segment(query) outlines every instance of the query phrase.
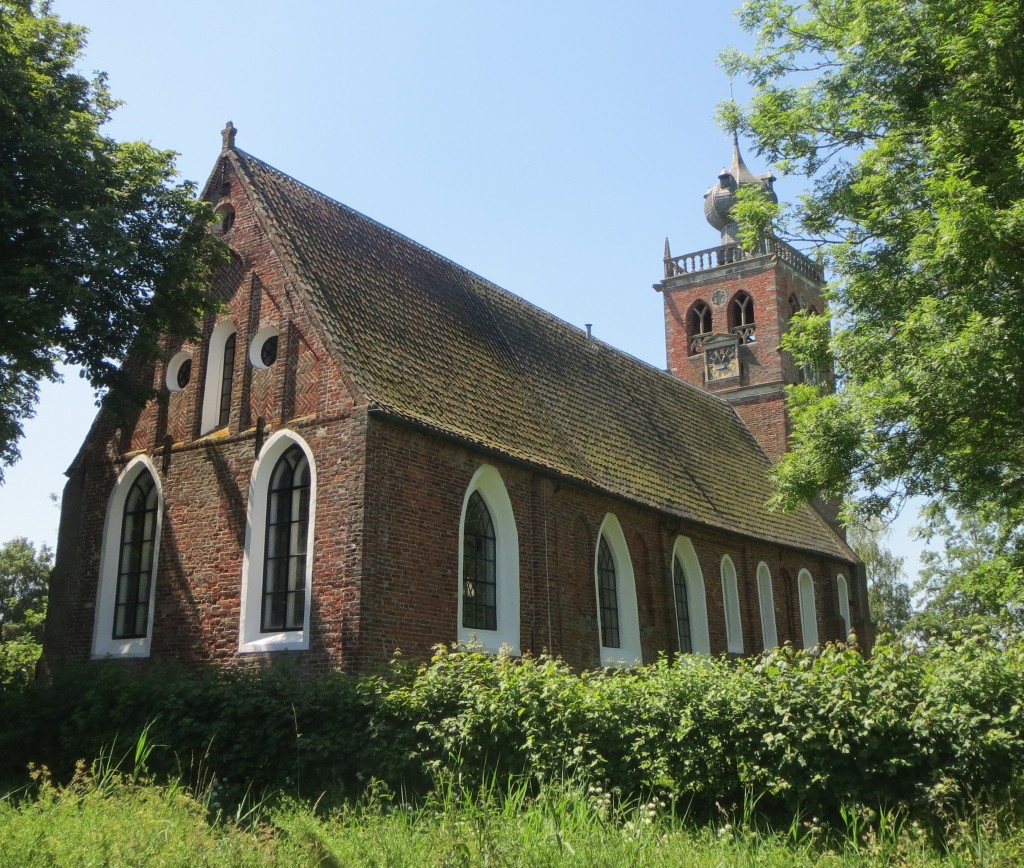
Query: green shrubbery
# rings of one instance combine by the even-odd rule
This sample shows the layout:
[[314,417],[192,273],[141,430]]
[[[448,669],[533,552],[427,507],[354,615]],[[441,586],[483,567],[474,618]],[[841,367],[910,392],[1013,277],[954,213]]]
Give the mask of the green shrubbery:
[[339,798],[360,792],[373,779],[412,795],[447,777],[475,783],[508,778],[551,784],[596,785],[626,801],[658,796],[701,816],[756,800],[760,813],[790,818],[801,813],[837,818],[842,810],[882,807],[925,818],[957,816],[988,800],[997,802],[1020,781],[1024,750],[1024,640],[999,641],[978,633],[918,650],[881,643],[868,658],[851,648],[830,645],[811,654],[787,647],[761,657],[734,661],[694,656],[633,669],[575,673],[557,659],[497,657],[442,647],[431,663],[417,669],[399,664],[380,676],[306,678],[288,665],[194,673],[102,663],[63,673],[56,683],[8,699],[0,750],[10,780],[30,761],[43,762],[65,775],[79,756],[93,756],[116,738],[127,749],[150,720],[150,740],[166,746],[149,760],[153,771],[216,782],[228,798],[277,788],[311,798],[324,790]]

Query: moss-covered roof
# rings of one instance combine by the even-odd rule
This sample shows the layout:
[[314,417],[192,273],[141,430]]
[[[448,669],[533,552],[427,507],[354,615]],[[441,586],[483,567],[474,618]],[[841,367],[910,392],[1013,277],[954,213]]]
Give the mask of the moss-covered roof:
[[224,156],[236,165],[279,252],[320,319],[324,333],[370,406],[690,521],[850,561],[852,553],[816,512],[808,507],[789,514],[767,512],[769,461],[732,408],[723,401],[607,345],[392,230],[302,184],[242,151],[230,150]]

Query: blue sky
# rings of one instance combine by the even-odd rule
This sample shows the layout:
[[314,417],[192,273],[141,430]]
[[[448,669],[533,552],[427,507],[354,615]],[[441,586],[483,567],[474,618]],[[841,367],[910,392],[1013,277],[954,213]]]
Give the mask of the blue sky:
[[[113,95],[123,101],[107,133],[177,151],[181,175],[202,185],[220,150],[220,130],[230,118],[238,129],[237,146],[578,326],[591,322],[598,337],[658,367],[665,366],[661,297],[650,288],[660,277],[665,236],[676,254],[716,245],[718,235],[703,219],[702,194],[731,156],[730,140],[713,122],[715,104],[729,95],[729,82],[714,60],[725,45],[746,45],[728,2],[533,0],[499,3],[464,0],[309,0],[297,3],[106,0],[54,0],[57,15],[91,29],[84,71],[105,70]],[[59,513],[47,495],[61,492],[66,470],[95,415],[90,390],[71,373],[62,386],[46,386],[37,418],[27,424],[21,464],[7,471],[7,484],[0,489],[0,541],[16,536],[54,543]],[[904,543],[908,518],[895,527],[894,548],[909,555],[918,547]],[[792,199],[800,189],[799,180],[782,178],[776,186],[781,198]],[[766,167],[749,152],[746,161],[755,172]],[[738,100],[749,93],[736,82]]]

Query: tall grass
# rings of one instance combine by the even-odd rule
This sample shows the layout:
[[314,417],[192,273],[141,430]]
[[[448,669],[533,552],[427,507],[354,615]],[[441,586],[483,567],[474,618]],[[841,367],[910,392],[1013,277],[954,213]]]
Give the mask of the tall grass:
[[456,773],[440,776],[426,798],[410,802],[381,782],[372,780],[360,798],[329,810],[281,793],[250,803],[241,814],[214,808],[208,792],[197,793],[177,782],[158,784],[148,780],[138,748],[123,755],[123,772],[109,757],[87,767],[81,763],[68,784],[56,785],[45,769],[33,769],[31,790],[0,799],[0,865],[126,865],[509,866],[730,865],[773,866],[866,865],[957,865],[1015,866],[1024,863],[1024,831],[1020,825],[1007,829],[993,813],[965,818],[944,845],[939,845],[918,825],[901,816],[863,811],[843,813],[843,825],[830,829],[814,817],[795,817],[785,828],[770,828],[760,820],[753,797],[734,810],[721,809],[715,822],[699,823],[663,799],[630,800],[596,786],[555,780],[537,790],[530,780],[493,776],[481,782],[461,780]]

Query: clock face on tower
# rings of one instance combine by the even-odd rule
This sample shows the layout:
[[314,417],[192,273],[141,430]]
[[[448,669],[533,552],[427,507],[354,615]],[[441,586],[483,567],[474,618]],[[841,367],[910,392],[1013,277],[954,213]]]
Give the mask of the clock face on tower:
[[711,348],[705,350],[706,374],[708,380],[720,380],[739,376],[738,352],[735,343]]

